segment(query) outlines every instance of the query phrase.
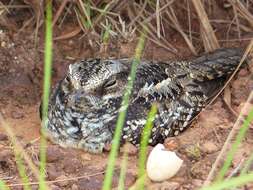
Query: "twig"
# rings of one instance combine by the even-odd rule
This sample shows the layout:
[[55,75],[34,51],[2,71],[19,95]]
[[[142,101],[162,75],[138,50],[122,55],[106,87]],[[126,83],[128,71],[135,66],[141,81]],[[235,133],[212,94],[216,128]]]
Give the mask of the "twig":
[[242,163],[243,164],[245,159],[243,159],[245,158],[241,159],[239,163],[231,172],[228,176],[227,179],[228,179],[235,176],[236,175],[237,175],[242,167]]
[[[105,173],[105,171],[101,171],[103,172],[100,172],[88,175],[81,176],[75,177],[70,178],[72,177],[70,177],[66,179],[61,179],[49,181],[45,181],[45,183],[50,184],[59,182],[68,181],[72,181],[85,178],[93,177],[99,175],[101,175]],[[6,185],[9,187],[21,186],[28,185],[39,185],[39,182],[32,182],[30,183],[26,183],[28,184],[20,183]]]

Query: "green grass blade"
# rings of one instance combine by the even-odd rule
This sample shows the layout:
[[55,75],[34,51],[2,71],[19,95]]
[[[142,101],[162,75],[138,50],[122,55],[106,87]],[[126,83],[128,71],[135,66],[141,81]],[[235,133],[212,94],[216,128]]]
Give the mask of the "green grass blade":
[[84,13],[84,15],[86,18],[87,19],[83,18],[80,14],[81,18],[81,19],[84,25],[87,29],[92,28],[93,28],[93,25],[91,19],[91,13],[90,2],[88,1],[87,0],[85,4],[80,0],[79,1],[80,5],[83,13]]
[[103,34],[102,39],[103,43],[106,44],[109,42],[110,36],[111,25],[109,25],[111,24],[107,25]]
[[[44,66],[44,79],[43,94],[42,115],[42,124],[44,125],[45,118],[47,118],[48,106],[49,97],[51,84],[51,80],[52,62],[52,10],[52,2],[50,0],[46,1],[46,17],[45,22],[46,20],[45,26],[46,24],[45,41],[45,45]],[[41,134],[40,149],[40,174],[39,189],[42,190],[46,189],[45,177],[46,159],[46,140],[45,136],[44,127],[41,128],[42,136]]]
[[124,190],[125,188],[124,189],[125,181],[126,173],[127,169],[128,157],[128,152],[126,151],[124,151],[122,163],[121,161],[121,167],[119,179],[118,186],[118,190]]
[[253,152],[249,157],[244,165],[243,169],[241,170],[240,175],[243,175],[247,173],[251,166],[253,162]]
[[0,180],[0,190],[10,190],[10,189],[5,183],[3,180]]
[[219,190],[233,188],[241,186],[247,184],[251,182],[253,182],[253,173],[249,173],[251,174],[243,175],[241,176],[228,179],[221,182],[215,183],[207,187],[204,187],[199,190]]
[[128,83],[124,94],[123,99],[120,110],[116,125],[116,130],[115,128],[114,136],[112,141],[112,145],[109,157],[108,164],[102,189],[105,190],[110,190],[111,188],[112,179],[114,170],[115,162],[117,157],[121,134],[125,119],[130,96],[133,86],[134,81],[135,79],[137,67],[140,61],[145,42],[146,34],[147,33],[142,33],[139,40],[136,50],[134,59],[132,65],[129,78],[128,79]]
[[23,186],[24,190],[31,190],[31,186],[29,185],[29,181],[30,182],[28,177],[26,173],[26,167],[25,167],[22,159],[18,152],[15,149],[14,152],[17,165],[18,171],[23,183],[25,184]]
[[[153,104],[150,111],[148,115],[147,121],[143,130],[141,144],[140,143],[139,161],[138,174],[138,178],[141,178],[145,173],[145,166],[147,155],[147,151],[148,141],[151,134],[151,131],[153,126],[153,122],[155,118],[157,111],[157,106],[154,104]],[[144,186],[145,178],[143,178],[139,184],[138,190],[142,190],[144,189]]]
[[220,172],[217,177],[217,182],[222,181],[230,166],[232,162],[234,156],[246,133],[250,125],[250,123],[253,119],[253,108],[252,108],[249,113],[247,117],[244,121],[242,127],[241,127],[239,132],[234,143],[233,143],[231,148],[229,152],[228,153],[227,157],[223,166]]

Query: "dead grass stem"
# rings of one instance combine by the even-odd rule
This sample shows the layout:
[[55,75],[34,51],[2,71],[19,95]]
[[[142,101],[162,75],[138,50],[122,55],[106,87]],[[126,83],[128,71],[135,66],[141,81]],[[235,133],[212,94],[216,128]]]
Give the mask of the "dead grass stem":
[[212,27],[210,23],[206,12],[201,2],[202,1],[196,0],[192,0],[192,2],[195,8],[199,18],[199,20],[201,24],[201,32],[204,45],[206,51],[212,51],[220,47],[220,46],[217,39]]

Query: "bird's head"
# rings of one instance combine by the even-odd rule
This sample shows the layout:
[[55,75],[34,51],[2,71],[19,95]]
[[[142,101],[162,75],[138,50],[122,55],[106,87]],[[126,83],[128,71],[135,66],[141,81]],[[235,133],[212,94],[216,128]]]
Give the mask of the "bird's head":
[[[68,140],[68,145],[80,148],[85,149],[91,152],[101,152],[106,143],[112,140],[112,129],[115,125],[118,112],[120,108],[122,97],[124,93],[127,82],[129,71],[129,64],[123,60],[98,60],[90,60],[78,62],[70,65],[66,77],[60,84],[59,90],[55,92],[55,100],[53,101],[56,106],[53,106],[49,112],[49,121],[48,128],[52,127],[62,126],[58,130],[62,136],[63,142],[60,144],[64,144]],[[56,119],[55,119],[56,115],[62,115]],[[61,114],[55,113],[60,111]],[[57,138],[59,139],[59,134]]]
[[113,60],[100,60],[96,59],[94,60],[83,61],[73,64],[69,65],[69,69],[68,72],[67,77],[71,84],[74,90],[80,90],[84,91],[87,95],[96,97],[103,100],[120,97],[124,94],[124,88],[126,85],[129,72],[129,68],[127,64],[124,64],[124,61],[120,60],[121,61]]

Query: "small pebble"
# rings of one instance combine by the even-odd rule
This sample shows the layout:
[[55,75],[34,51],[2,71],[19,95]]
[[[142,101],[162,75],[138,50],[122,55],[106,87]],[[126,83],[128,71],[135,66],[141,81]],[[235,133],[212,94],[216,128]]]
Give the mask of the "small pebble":
[[156,183],[152,184],[147,187],[148,190],[175,190],[179,189],[180,185],[179,183],[175,182],[168,182],[167,181],[160,183]]
[[195,177],[194,178],[202,179],[204,180],[211,168],[211,164],[209,160],[205,159],[202,160],[197,162],[193,164],[190,170],[191,175]]
[[92,159],[90,154],[84,153],[82,154],[81,155],[82,160],[89,161],[93,160]]
[[105,144],[105,145],[103,149],[104,151],[109,152],[110,152],[111,148],[112,145],[109,143]]
[[193,185],[199,188],[203,185],[204,181],[202,180],[197,179],[193,179],[192,182]]
[[82,163],[80,159],[75,158],[71,158],[67,157],[68,158],[65,158],[63,162],[64,164],[64,171],[68,173],[75,173],[79,171],[77,170],[82,170]]
[[0,133],[0,141],[4,141],[8,140],[8,136],[4,134]]
[[24,114],[20,112],[14,111],[11,113],[12,118],[15,119],[20,119],[24,117]]
[[5,48],[6,46],[6,42],[4,41],[1,42],[1,47]]
[[218,151],[219,149],[219,147],[214,143],[210,141],[208,141],[204,143],[201,147],[201,148],[203,152],[208,153],[210,154]]
[[58,177],[57,176],[56,180],[63,180],[58,182],[55,184],[58,185],[60,187],[65,187],[69,184],[68,177],[64,175],[62,175]]
[[4,150],[1,150],[0,153],[0,161],[6,161],[12,157],[13,155],[13,154],[12,150],[8,149]]
[[53,184],[49,187],[51,187],[51,190],[60,190],[63,189],[58,186]]
[[78,186],[75,184],[73,184],[71,188],[71,190],[79,190]]
[[31,190],[38,190],[39,189],[38,185],[32,185],[31,188]]
[[63,154],[58,146],[49,146],[47,149],[47,162],[53,162],[63,159],[64,155]]
[[238,76],[243,77],[247,76],[249,74],[247,70],[248,69],[242,68],[244,69],[240,69],[238,73]]
[[78,180],[78,184],[79,190],[100,190],[103,184],[103,180],[99,180],[96,178],[92,178],[86,179],[88,178],[85,178]]
[[165,140],[164,145],[166,149],[172,151],[176,150],[179,146],[179,144],[180,144],[178,139],[174,137],[170,137],[166,139]]
[[138,151],[137,147],[130,143],[125,143],[123,147],[120,148],[120,152],[122,153],[126,151],[128,154],[129,155],[135,155],[139,152]]
[[54,180],[61,175],[61,173],[57,171],[56,166],[53,164],[52,163],[48,163],[47,166],[48,181],[49,180]]

